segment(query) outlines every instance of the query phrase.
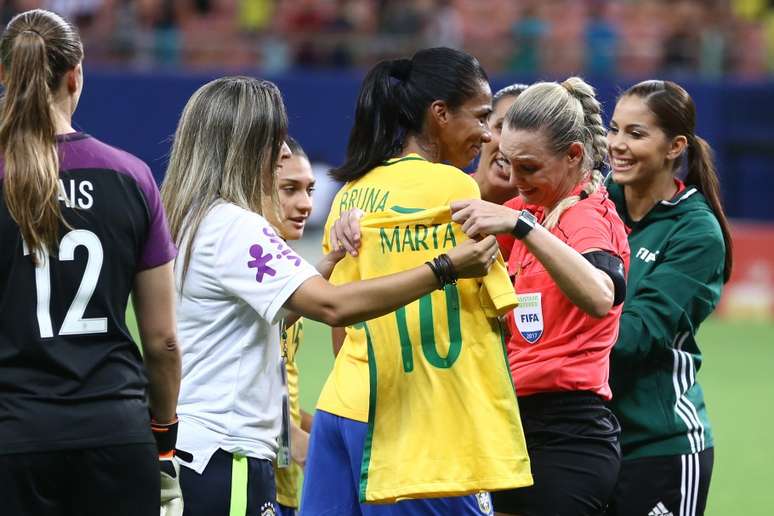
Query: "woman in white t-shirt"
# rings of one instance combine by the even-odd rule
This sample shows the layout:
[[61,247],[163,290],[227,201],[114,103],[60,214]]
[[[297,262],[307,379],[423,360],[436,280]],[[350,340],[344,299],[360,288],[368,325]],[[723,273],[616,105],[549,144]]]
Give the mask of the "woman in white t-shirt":
[[465,243],[423,266],[381,278],[333,287],[325,278],[344,251],[330,253],[316,268],[304,261],[278,236],[270,221],[279,221],[274,173],[286,152],[287,119],[281,96],[275,84],[246,77],[226,77],[210,82],[195,92],[185,107],[177,129],[162,194],[173,238],[181,250],[175,268],[178,295],[177,316],[183,361],[183,377],[178,408],[180,423],[178,446],[194,455],[180,472],[186,515],[245,514],[273,514],[275,495],[273,462],[282,425],[282,382],[278,323],[289,311],[335,326],[344,326],[385,314],[459,278],[485,275],[498,251],[494,237]]

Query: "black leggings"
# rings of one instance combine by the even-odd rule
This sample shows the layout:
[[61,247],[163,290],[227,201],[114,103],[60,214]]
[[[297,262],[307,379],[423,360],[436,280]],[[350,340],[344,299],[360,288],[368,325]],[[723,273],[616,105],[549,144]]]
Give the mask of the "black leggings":
[[0,513],[5,516],[158,516],[160,508],[160,478],[157,448],[155,444],[132,444],[83,449],[0,455]]
[[620,427],[615,417],[596,394],[586,392],[559,392],[538,394],[518,399],[535,485],[529,487],[492,493],[495,511],[522,516],[597,516],[603,514],[614,488],[619,471],[621,460],[619,441]]

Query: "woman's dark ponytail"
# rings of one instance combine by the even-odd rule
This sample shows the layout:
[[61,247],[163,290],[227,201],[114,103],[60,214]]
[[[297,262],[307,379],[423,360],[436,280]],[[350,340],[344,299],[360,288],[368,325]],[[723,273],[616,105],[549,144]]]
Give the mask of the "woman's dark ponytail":
[[365,77],[357,101],[354,124],[351,130],[347,150],[347,159],[344,164],[330,171],[331,178],[343,182],[352,181],[362,176],[366,172],[399,153],[402,147],[402,134],[399,123],[400,104],[396,89],[401,87],[401,80],[395,77],[399,74],[407,77],[406,68],[411,69],[403,63],[395,64],[409,59],[379,62]]
[[732,240],[731,236],[730,225],[722,205],[719,178],[715,167],[712,149],[706,141],[700,137],[692,134],[688,137],[687,160],[687,171],[685,179],[686,184],[694,185],[702,192],[719,223],[726,248],[724,274],[724,282],[729,281],[733,265]]
[[443,47],[419,50],[411,59],[399,59],[380,62],[368,73],[362,84],[355,111],[355,120],[350,134],[345,163],[331,171],[331,177],[341,182],[354,181],[385,161],[401,154],[407,134],[420,134],[423,130],[427,108],[436,100],[444,101],[450,110],[456,109],[480,90],[480,82],[487,82],[487,76],[475,58],[461,51]]

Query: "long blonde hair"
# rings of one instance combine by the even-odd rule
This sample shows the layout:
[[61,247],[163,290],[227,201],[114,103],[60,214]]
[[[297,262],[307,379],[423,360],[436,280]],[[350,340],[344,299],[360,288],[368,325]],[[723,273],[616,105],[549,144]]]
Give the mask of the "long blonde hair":
[[179,247],[186,236],[190,239],[184,255],[183,279],[187,272],[196,233],[203,218],[216,202],[225,201],[265,216],[272,221],[280,220],[275,180],[275,173],[282,145],[287,135],[287,118],[280,92],[273,83],[242,76],[222,78],[209,82],[196,91],[185,106],[175,134],[170,159],[161,193],[173,239]]
[[[583,145],[584,157],[581,167],[588,179],[583,191],[588,195],[596,192],[603,180],[601,170],[607,159],[607,145],[606,132],[601,115],[601,105],[596,99],[594,89],[579,77],[571,77],[561,83],[551,82],[535,83],[522,92],[506,115],[504,122],[511,129],[542,131],[548,139],[550,148],[558,154],[566,152],[572,143],[579,142]],[[550,229],[557,224],[563,212],[581,199],[579,194],[562,199],[545,217],[543,225]]]
[[0,61],[3,67],[3,81],[5,89],[0,110],[0,146],[5,162],[5,176],[3,182],[3,195],[11,217],[19,226],[22,237],[28,246],[33,263],[37,263],[37,256],[45,251],[57,252],[60,221],[65,224],[59,204],[59,162],[52,105],[54,92],[60,85],[65,73],[77,66],[83,58],[83,50],[80,38],[73,26],[52,12],[37,9],[18,14],[8,24],[0,40]]

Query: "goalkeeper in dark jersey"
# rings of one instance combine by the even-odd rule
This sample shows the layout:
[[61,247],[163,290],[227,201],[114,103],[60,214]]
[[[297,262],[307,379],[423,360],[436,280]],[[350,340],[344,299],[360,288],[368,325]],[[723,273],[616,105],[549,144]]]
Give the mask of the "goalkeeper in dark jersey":
[[[135,157],[74,129],[71,120],[83,87],[82,44],[76,30],[58,15],[39,9],[18,14],[8,24],[0,41],[1,74],[5,94],[0,109],[0,328],[0,500],[3,516],[54,515],[159,515],[159,451],[171,456],[176,428],[176,402],[180,378],[180,360],[175,331],[172,262],[176,252],[170,238],[156,184],[147,166]],[[128,331],[124,316],[131,291],[142,338],[143,358]],[[152,418],[161,444],[158,450],[151,429]],[[172,461],[164,462],[172,474]]]

